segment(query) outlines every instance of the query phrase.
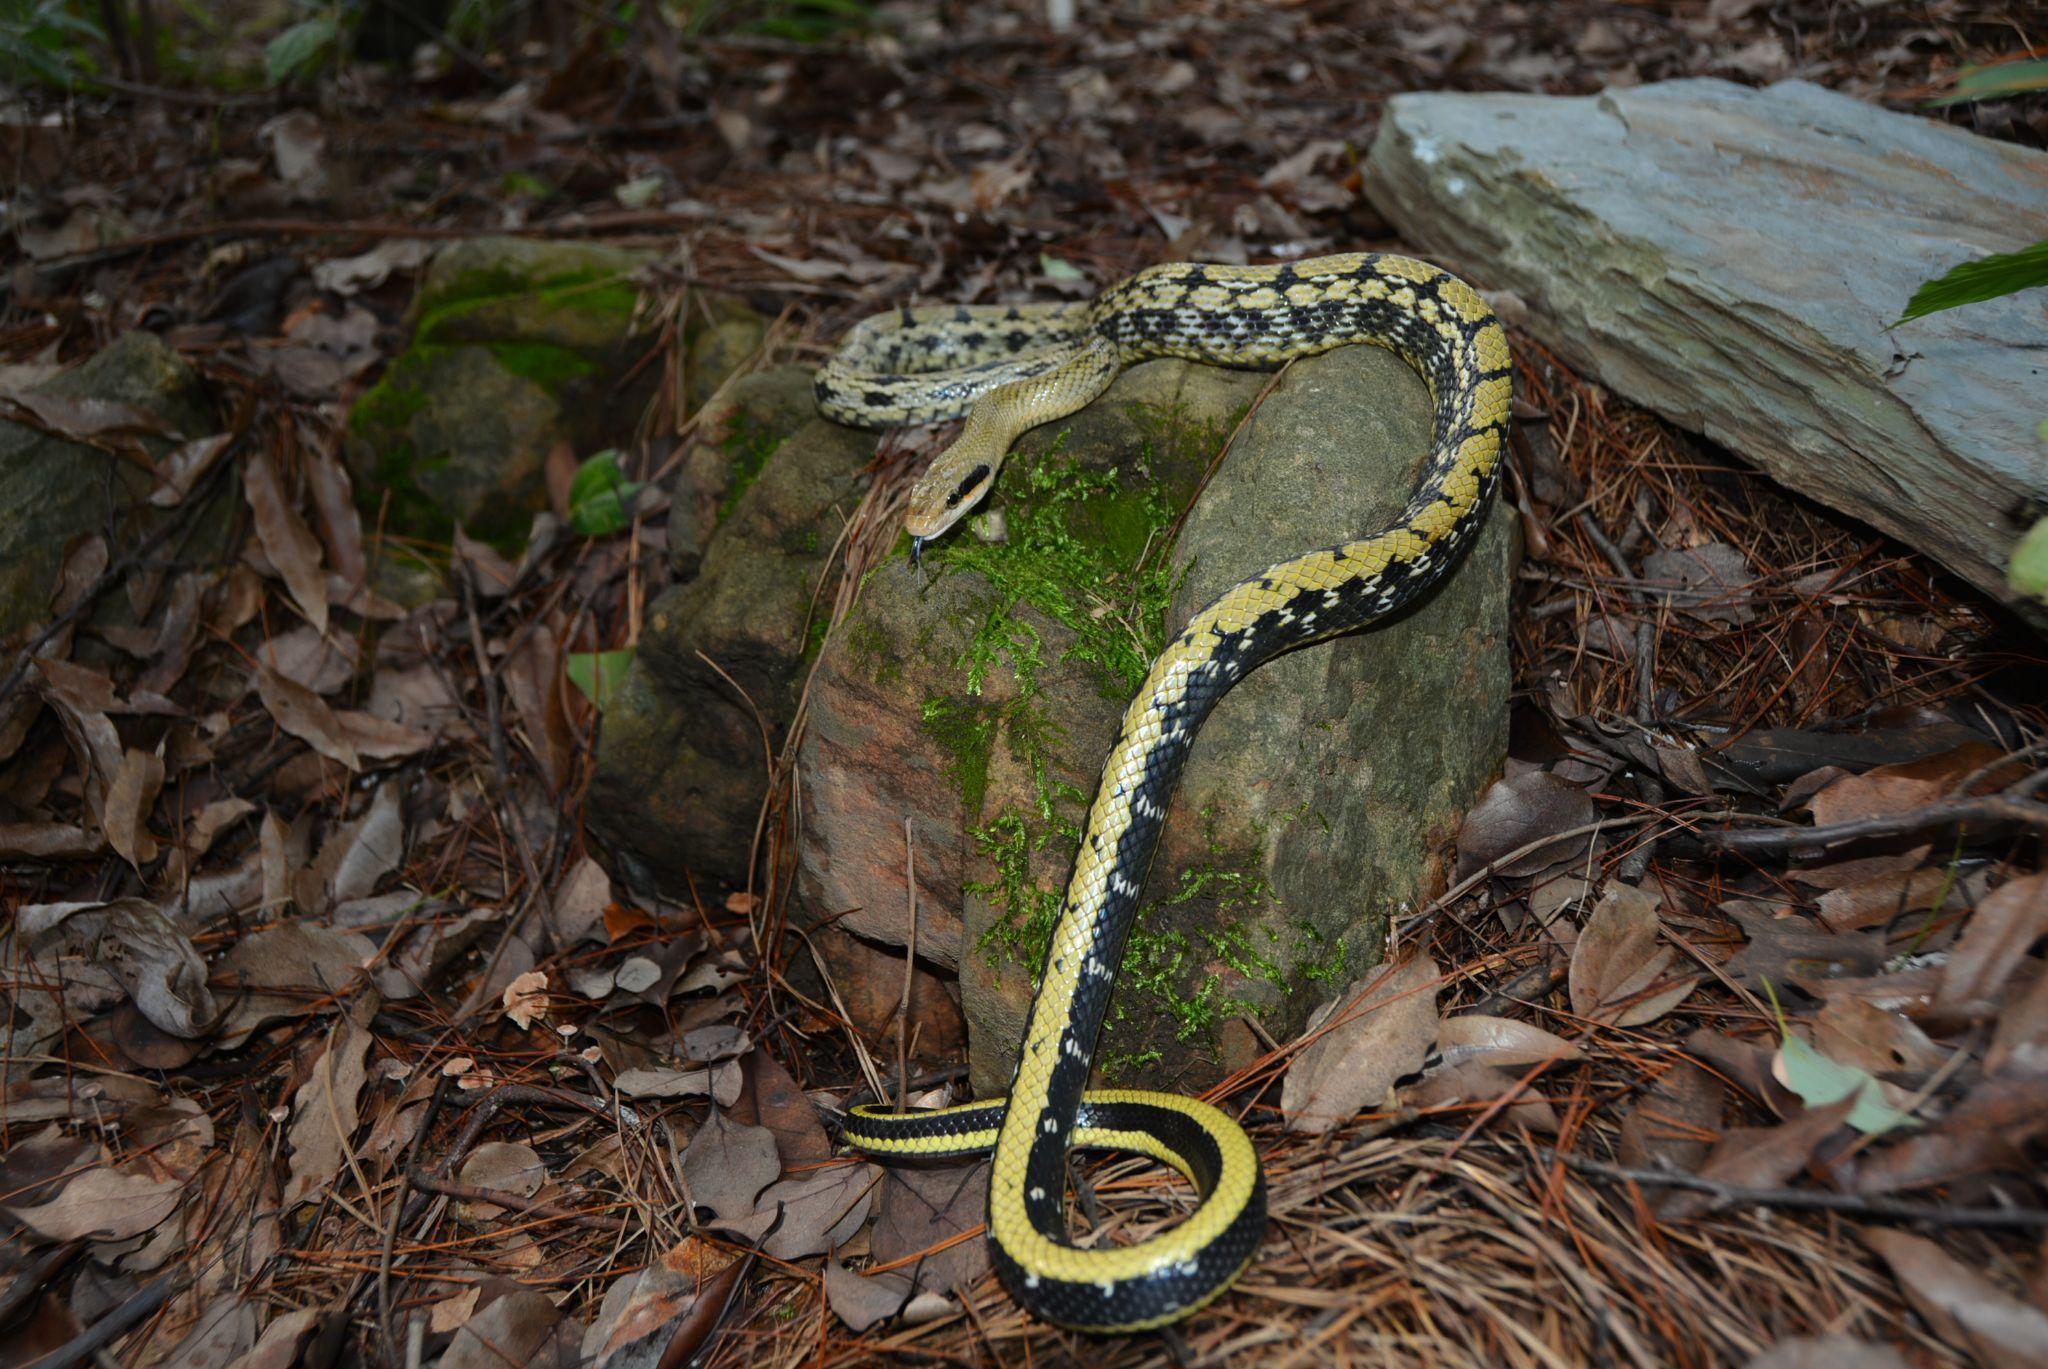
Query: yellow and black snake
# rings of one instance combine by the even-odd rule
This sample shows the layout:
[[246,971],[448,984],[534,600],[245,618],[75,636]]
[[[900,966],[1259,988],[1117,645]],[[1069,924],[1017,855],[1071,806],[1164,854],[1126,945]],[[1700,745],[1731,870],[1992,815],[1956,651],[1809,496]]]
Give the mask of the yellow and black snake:
[[[1087,304],[902,309],[860,322],[817,378],[817,399],[828,418],[864,427],[968,416],[964,430],[913,490],[907,528],[917,542],[943,533],[988,491],[1013,438],[1030,427],[1070,414],[1100,394],[1125,364],[1161,355],[1235,366],[1265,366],[1355,343],[1390,347],[1422,376],[1434,404],[1434,448],[1406,508],[1387,530],[1284,561],[1227,589],[1162,650],[1126,713],[1090,810],[1028,1022],[1009,1098],[909,1114],[858,1106],[845,1123],[849,1145],[875,1158],[933,1158],[994,1152],[987,1219],[994,1262],[1005,1285],[1029,1311],[1063,1326],[1098,1332],[1142,1331],[1179,1319],[1224,1291],[1255,1253],[1265,1226],[1265,1187],[1255,1149],[1234,1119],[1208,1104],[1161,1092],[1087,1089],[1092,1054],[1169,799],[1200,723],[1242,676],[1280,651],[1364,626],[1408,604],[1450,570],[1480,525],[1497,481],[1512,393],[1508,341],[1492,310],[1469,285],[1429,264],[1393,255],[1349,254],[1274,266],[1161,265],[1134,274]],[[1202,1197],[1192,1217],[1136,1245],[1081,1248],[1069,1242],[1064,1205],[1069,1148],[1131,1150],[1179,1169]]]

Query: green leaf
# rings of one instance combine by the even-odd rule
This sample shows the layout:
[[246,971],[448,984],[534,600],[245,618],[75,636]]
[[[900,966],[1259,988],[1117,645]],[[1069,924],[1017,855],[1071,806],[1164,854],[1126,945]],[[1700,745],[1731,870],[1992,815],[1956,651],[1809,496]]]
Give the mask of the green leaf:
[[1048,279],[1060,281],[1080,281],[1085,279],[1085,273],[1067,261],[1042,252],[1040,259],[1041,270]]
[[614,449],[607,449],[590,457],[580,465],[573,479],[569,494],[569,514],[571,525],[579,534],[596,537],[608,536],[625,528],[629,521],[630,502],[644,485],[626,478],[619,464],[619,453]]
[[2048,516],[2036,522],[2015,547],[2009,562],[2007,576],[2009,586],[2021,595],[2048,602]]
[[2048,238],[2013,253],[1995,254],[1957,265],[1941,277],[1919,286],[1902,315],[1892,327],[1922,316],[1963,305],[1993,299],[2028,288],[2048,285]]
[[600,712],[604,711],[615,694],[635,656],[637,650],[631,647],[593,653],[571,653],[566,657],[565,668],[569,678]]
[[2048,60],[2023,60],[1968,67],[1957,74],[1950,93],[1929,102],[1930,108],[2027,93],[2048,89]]
[[265,46],[264,55],[268,79],[273,86],[282,85],[313,66],[334,48],[338,37],[338,23],[332,13],[314,17],[293,25],[280,33]]
[[1779,1054],[1783,1080],[1809,1107],[1823,1107],[1853,1096],[1857,1099],[1847,1119],[1849,1125],[1864,1133],[1879,1133],[1912,1123],[1910,1115],[1888,1104],[1878,1080],[1865,1070],[1829,1059],[1795,1034],[1785,1033]]

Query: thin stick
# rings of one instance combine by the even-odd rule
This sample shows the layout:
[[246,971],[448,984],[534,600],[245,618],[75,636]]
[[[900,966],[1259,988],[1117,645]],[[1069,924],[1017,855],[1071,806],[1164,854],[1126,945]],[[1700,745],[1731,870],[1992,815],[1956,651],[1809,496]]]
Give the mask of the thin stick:
[[917,938],[917,893],[914,838],[912,818],[906,814],[904,821],[909,926],[903,987],[898,1019],[898,1075],[897,1110],[901,1112],[907,1109],[909,1019],[914,985]]

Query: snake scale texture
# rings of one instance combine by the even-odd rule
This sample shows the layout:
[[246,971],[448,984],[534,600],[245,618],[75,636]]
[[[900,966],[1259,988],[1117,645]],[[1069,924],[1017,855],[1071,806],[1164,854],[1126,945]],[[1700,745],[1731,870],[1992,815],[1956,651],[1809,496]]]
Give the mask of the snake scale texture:
[[[967,417],[963,431],[914,489],[906,526],[916,543],[944,533],[988,491],[1015,436],[1092,401],[1126,364],[1156,356],[1258,368],[1352,344],[1382,345],[1400,355],[1425,381],[1434,407],[1434,446],[1402,514],[1384,531],[1288,559],[1227,589],[1163,649],[1127,710],[1087,818],[1007,1098],[918,1113],[855,1107],[845,1123],[848,1145],[879,1160],[968,1156],[994,1150],[987,1218],[994,1265],[1012,1296],[1040,1318],[1088,1332],[1154,1329],[1184,1316],[1222,1293],[1256,1253],[1266,1222],[1264,1181],[1255,1149],[1237,1121],[1208,1103],[1156,1091],[1088,1089],[1091,1060],[1170,797],[1200,724],[1249,670],[1280,652],[1373,623],[1410,603],[1451,570],[1481,524],[1498,479],[1512,392],[1508,339],[1489,306],[1469,285],[1432,265],[1393,255],[1348,254],[1273,266],[1161,265],[1134,274],[1087,304],[904,308],[860,322],[816,379],[821,410],[834,420],[869,427]],[[1075,1147],[1145,1154],[1182,1172],[1201,1197],[1192,1216],[1136,1244],[1079,1246],[1068,1236],[1066,1154]]]

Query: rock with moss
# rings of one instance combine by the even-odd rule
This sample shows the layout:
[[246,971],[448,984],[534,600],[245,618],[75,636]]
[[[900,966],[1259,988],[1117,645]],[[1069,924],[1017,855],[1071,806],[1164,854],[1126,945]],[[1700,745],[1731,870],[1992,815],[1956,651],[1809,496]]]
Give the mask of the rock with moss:
[[875,437],[825,423],[806,402],[804,420],[787,439],[772,442],[753,476],[734,490],[731,506],[706,546],[697,577],[668,591],[650,607],[636,659],[606,709],[589,798],[588,823],[637,882],[677,890],[746,881],[766,779],[765,746],[778,752],[790,728],[811,654],[821,639],[830,600],[818,601],[818,587],[845,515],[858,503]]
[[642,341],[633,330],[640,295],[633,276],[653,255],[595,244],[490,238],[459,242],[436,255],[408,316],[410,342],[351,414],[347,450],[359,493],[368,504],[391,499],[384,526],[415,536],[441,538],[458,521],[473,534],[506,543],[525,535],[533,514],[547,507],[545,460],[557,443],[566,441],[578,455],[627,439],[641,405],[616,391]]
[[[0,528],[0,641],[10,641],[46,618],[68,549],[79,537],[102,532],[115,547],[169,514],[144,503],[155,482],[151,473],[135,463],[26,425],[0,421],[0,501],[11,513]],[[162,421],[166,428],[185,439],[207,435],[217,427],[195,372],[176,352],[151,333],[127,334],[78,366],[35,387],[31,392],[64,399],[129,405]],[[187,558],[224,553],[236,497],[231,487],[216,491],[199,515],[200,531],[180,544]],[[143,444],[159,458],[173,446],[172,437],[150,433]]]
[[712,537],[737,509],[739,502],[783,442],[816,415],[810,370],[786,366],[737,377],[722,389],[711,408],[701,413],[693,436],[682,456],[671,488],[672,504],[667,527],[671,565],[677,582],[697,575]]
[[[814,679],[800,769],[805,825],[798,887],[806,910],[884,943],[908,940],[903,823],[909,817],[917,846],[919,952],[959,972],[977,1091],[1004,1089],[1100,761],[1150,658],[1187,617],[1227,584],[1276,560],[1383,526],[1404,502],[1430,438],[1427,396],[1411,371],[1386,353],[1356,347],[1297,364],[1257,411],[1189,509],[1218,452],[1269,377],[1161,361],[1131,369],[1094,406],[1024,439],[980,524],[1001,542],[960,535],[931,555],[926,587],[899,555],[871,575],[855,610],[827,644]],[[1376,631],[1291,655],[1258,671],[1224,700],[1197,744],[1169,816],[1098,1055],[1107,1078],[1199,1087],[1221,1076],[1218,1030],[1242,1013],[1280,1037],[1297,1031],[1318,1001],[1377,956],[1389,918],[1442,884],[1441,850],[1504,752],[1509,674],[1505,611],[1514,550],[1512,520],[1496,512],[1470,558],[1430,600]]]

